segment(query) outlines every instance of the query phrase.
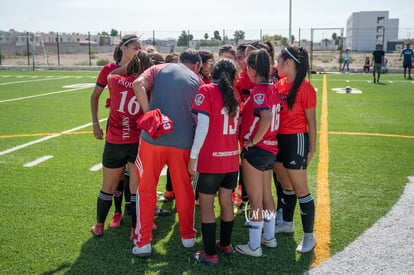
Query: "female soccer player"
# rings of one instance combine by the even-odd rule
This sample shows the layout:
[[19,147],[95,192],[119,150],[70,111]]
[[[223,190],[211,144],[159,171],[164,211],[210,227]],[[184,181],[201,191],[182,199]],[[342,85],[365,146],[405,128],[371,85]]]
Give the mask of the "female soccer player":
[[[247,72],[251,80],[256,84],[246,102],[242,112],[241,133],[240,138],[244,149],[242,153],[242,170],[244,182],[248,196],[250,205],[249,222],[249,242],[245,245],[238,245],[234,248],[240,253],[254,257],[262,257],[262,252],[261,243],[270,248],[275,248],[277,244],[275,237],[275,206],[272,195],[271,186],[271,182],[272,168],[274,164],[278,150],[276,135],[278,130],[279,120],[280,101],[278,93],[273,84],[269,80],[271,61],[268,53],[264,48],[250,53],[247,59]],[[262,227],[264,227],[263,237],[262,235]]]
[[203,84],[207,84],[211,83],[211,76],[214,64],[214,56],[212,52],[204,50],[199,50],[198,52],[202,59],[202,66],[199,73],[199,78],[205,83]]
[[214,67],[212,76],[213,82],[200,87],[191,110],[199,116],[194,141],[192,147],[188,169],[189,173],[194,177],[198,171],[198,176],[194,183],[199,194],[199,203],[201,214],[201,227],[205,251],[199,251],[194,254],[194,259],[198,262],[211,266],[217,265],[218,261],[216,249],[216,224],[214,212],[214,197],[217,192],[221,209],[220,239],[217,243],[218,248],[223,252],[230,255],[234,252],[231,243],[231,237],[233,225],[232,191],[237,181],[239,165],[238,133],[239,129],[239,112],[240,104],[233,89],[236,72],[236,64],[228,58],[220,58]]
[[152,60],[145,51],[140,50],[131,60],[126,67],[126,76],[117,75],[117,74],[109,75],[108,85],[111,100],[110,113],[105,145],[102,159],[103,167],[103,180],[97,203],[97,222],[91,229],[92,233],[97,236],[103,235],[104,227],[104,223],[112,203],[112,196],[117,187],[119,179],[122,175],[126,164],[130,173],[131,207],[131,221],[132,229],[130,238],[135,238],[134,231],[136,220],[136,195],[138,184],[138,179],[135,167],[135,161],[138,150],[141,130],[137,129],[136,121],[143,113],[137,101],[132,88],[133,81],[146,69],[153,65]]
[[304,236],[296,250],[300,253],[306,253],[311,251],[316,245],[316,240],[313,232],[315,209],[314,201],[310,193],[307,180],[307,168],[314,155],[316,148],[316,116],[315,112],[316,104],[316,93],[313,87],[305,78],[309,71],[308,53],[305,49],[294,46],[290,46],[282,50],[278,58],[278,71],[282,78],[276,85],[279,92],[282,105],[282,109],[280,113],[280,122],[279,133],[277,137],[280,150],[274,167],[278,180],[281,184],[283,189],[283,223],[276,227],[276,233],[291,233],[294,231],[293,218],[297,197],[299,200]]
[[[126,35],[121,39],[119,43],[115,46],[113,56],[115,63],[110,63],[104,66],[99,74],[96,84],[90,99],[92,119],[93,123],[93,130],[95,138],[99,139],[103,139],[103,131],[99,122],[98,109],[100,96],[108,83],[108,76],[110,72],[128,63],[132,56],[136,54],[141,47],[138,37],[135,35]],[[114,194],[115,213],[110,223],[110,227],[115,228],[120,226],[122,219],[122,192],[124,189],[125,201],[125,212],[128,212],[130,203],[129,194],[130,194],[128,181],[129,177],[129,173],[127,169],[125,172],[125,182],[128,183],[124,185],[124,178],[123,174],[119,180],[118,187]],[[110,99],[106,100],[110,102]]]

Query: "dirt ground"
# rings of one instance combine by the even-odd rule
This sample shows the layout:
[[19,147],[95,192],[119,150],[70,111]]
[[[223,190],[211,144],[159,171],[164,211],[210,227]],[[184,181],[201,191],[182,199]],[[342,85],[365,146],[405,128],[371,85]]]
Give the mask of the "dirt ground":
[[[112,62],[112,53],[100,53],[92,54],[90,59],[88,53],[70,54],[61,54],[58,61],[58,54],[48,53],[46,59],[44,55],[35,55],[35,63],[36,67],[57,67],[59,63],[61,67],[66,67],[81,66],[85,70],[89,66],[100,66]],[[339,52],[333,52],[315,51],[311,57],[312,61],[312,69],[316,71],[325,72],[338,72],[340,67],[339,60]],[[365,53],[357,52],[352,52],[350,66],[351,72],[361,71],[366,57],[369,57],[372,62],[372,53],[370,52]],[[27,56],[14,56],[16,57],[2,58],[1,61],[1,65],[8,66],[32,66],[33,58],[31,55],[28,60]],[[390,53],[386,53],[390,70],[402,68],[402,60],[399,52],[394,52]]]

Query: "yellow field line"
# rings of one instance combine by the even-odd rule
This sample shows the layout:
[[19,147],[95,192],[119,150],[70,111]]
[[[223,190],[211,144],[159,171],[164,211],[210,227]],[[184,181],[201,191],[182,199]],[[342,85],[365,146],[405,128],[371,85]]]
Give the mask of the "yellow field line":
[[390,137],[405,138],[414,138],[414,136],[400,135],[390,134],[372,133],[366,133],[348,132],[328,132],[328,134],[348,135],[355,135],[372,136]]
[[325,74],[323,78],[322,105],[321,110],[320,130],[319,139],[319,161],[317,177],[317,191],[316,210],[314,231],[317,241],[317,245],[315,249],[316,256],[312,264],[312,268],[319,265],[330,257],[330,249],[329,247],[331,238],[330,233],[331,224],[330,223],[330,201],[329,186],[328,173],[329,161],[328,138],[328,113],[327,90],[327,80]]

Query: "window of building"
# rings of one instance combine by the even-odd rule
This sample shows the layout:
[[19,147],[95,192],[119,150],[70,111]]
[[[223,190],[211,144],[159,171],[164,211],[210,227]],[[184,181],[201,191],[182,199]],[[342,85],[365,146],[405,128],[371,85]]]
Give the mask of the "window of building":
[[377,17],[377,24],[384,24],[384,17]]
[[385,29],[383,26],[379,26],[378,28],[377,26],[377,34],[383,34]]

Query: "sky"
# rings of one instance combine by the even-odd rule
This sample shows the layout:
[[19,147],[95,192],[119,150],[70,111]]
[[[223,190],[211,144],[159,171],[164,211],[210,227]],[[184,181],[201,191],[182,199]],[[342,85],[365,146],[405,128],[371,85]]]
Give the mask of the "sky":
[[[329,0],[258,0],[254,1],[240,0],[206,0],[202,1],[180,0],[169,1],[161,0],[153,1],[123,0],[15,0],[0,0],[0,30],[7,31],[14,28],[16,31],[43,32],[89,33],[94,34],[104,31],[109,32],[114,28],[124,34],[140,34],[143,39],[152,38],[154,29],[157,38],[177,38],[183,30],[189,30],[195,39],[202,39],[206,32],[212,38],[214,30],[219,30],[222,35],[224,29],[227,36],[232,39],[235,30],[243,30],[246,34],[246,38],[251,39],[259,38],[261,34],[280,34],[287,37],[289,33],[289,1],[292,5],[291,29],[293,36],[310,39],[310,28],[344,28],[346,33],[346,22],[353,12],[366,11],[389,11],[389,18],[399,18],[400,36],[414,36],[414,17],[413,8],[414,0],[376,0],[372,1],[350,0],[345,1]],[[340,34],[340,30],[318,32],[322,39],[331,37],[332,31]]]

